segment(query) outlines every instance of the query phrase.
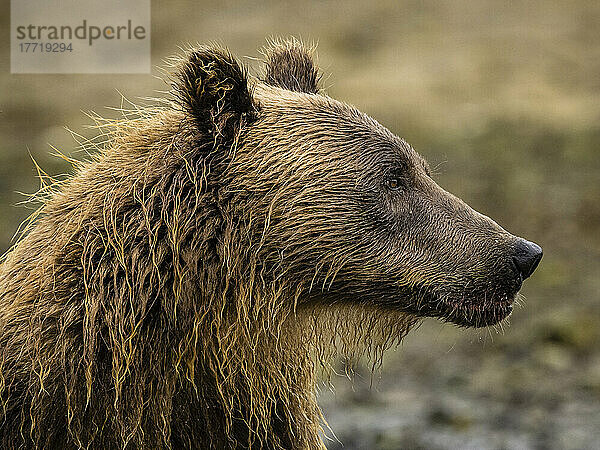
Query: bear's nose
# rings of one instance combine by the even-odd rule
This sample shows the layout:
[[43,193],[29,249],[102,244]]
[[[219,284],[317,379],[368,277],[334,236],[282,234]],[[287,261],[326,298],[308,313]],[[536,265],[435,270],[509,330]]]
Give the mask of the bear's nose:
[[515,247],[515,255],[512,257],[515,265],[521,274],[523,280],[529,277],[534,272],[542,257],[543,253],[542,248],[538,245],[532,242],[519,238]]

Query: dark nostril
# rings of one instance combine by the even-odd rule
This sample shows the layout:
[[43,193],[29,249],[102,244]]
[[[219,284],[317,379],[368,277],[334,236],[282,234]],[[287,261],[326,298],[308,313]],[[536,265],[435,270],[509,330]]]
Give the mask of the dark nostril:
[[513,258],[515,265],[521,274],[523,279],[527,278],[534,272],[542,257],[543,253],[542,248],[538,245],[532,242],[519,238],[515,247],[515,254]]

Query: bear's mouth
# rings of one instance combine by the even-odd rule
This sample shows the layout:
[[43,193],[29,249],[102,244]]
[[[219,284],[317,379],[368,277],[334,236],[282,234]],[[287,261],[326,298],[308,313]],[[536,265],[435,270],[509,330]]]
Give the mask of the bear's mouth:
[[476,290],[466,291],[462,289],[448,289],[443,292],[437,292],[427,289],[419,289],[419,300],[411,312],[421,317],[432,317],[464,327],[483,327],[495,325],[508,317],[514,309],[514,302],[522,283],[520,278],[504,286],[498,286],[490,292],[485,290],[480,291]]
[[456,303],[445,301],[446,307],[441,311],[442,315],[437,316],[443,320],[448,321],[460,326],[475,327],[475,328],[495,325],[509,316],[512,313],[516,294],[498,299],[484,299],[483,301],[473,302],[469,301]]

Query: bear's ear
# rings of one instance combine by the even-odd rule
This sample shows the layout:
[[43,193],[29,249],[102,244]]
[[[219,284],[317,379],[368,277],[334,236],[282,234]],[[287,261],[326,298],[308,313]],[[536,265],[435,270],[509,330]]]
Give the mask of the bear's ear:
[[246,71],[227,50],[210,47],[201,47],[188,52],[176,73],[173,85],[174,94],[178,101],[195,121],[198,128],[202,131],[212,135],[215,140],[233,140],[242,125],[254,119],[257,111],[248,86],[248,80]]
[[319,89],[318,84],[321,77],[317,67],[313,59],[314,47],[307,47],[299,40],[293,38],[291,39],[273,41],[261,51],[265,58],[266,69],[263,80],[266,84],[298,92],[313,93],[318,93]]

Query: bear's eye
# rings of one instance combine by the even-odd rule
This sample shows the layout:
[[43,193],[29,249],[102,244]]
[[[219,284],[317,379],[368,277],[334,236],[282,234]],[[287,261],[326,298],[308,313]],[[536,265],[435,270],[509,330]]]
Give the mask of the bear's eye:
[[398,190],[404,187],[406,183],[405,174],[405,169],[401,168],[390,171],[385,178],[385,184],[388,189],[393,190]]
[[387,182],[387,186],[391,189],[398,189],[400,186],[400,180],[396,177],[390,177]]

